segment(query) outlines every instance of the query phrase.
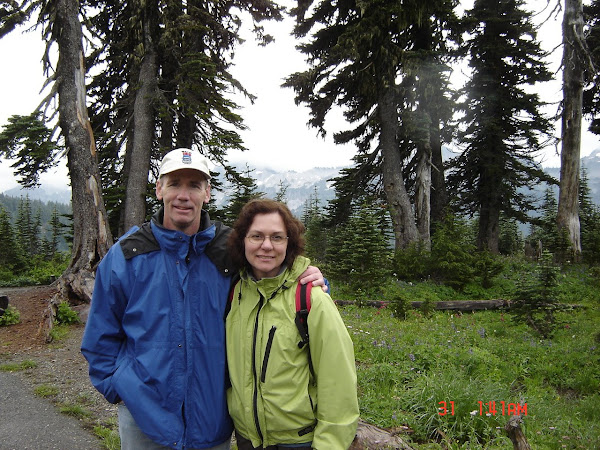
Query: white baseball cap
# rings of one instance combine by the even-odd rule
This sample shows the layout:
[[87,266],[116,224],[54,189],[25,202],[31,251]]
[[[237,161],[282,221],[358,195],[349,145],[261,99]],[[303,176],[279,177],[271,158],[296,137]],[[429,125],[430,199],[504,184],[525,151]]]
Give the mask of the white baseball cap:
[[196,150],[193,150],[185,148],[178,148],[167,153],[162,159],[159,172],[159,178],[163,175],[181,169],[194,169],[200,171],[209,179],[211,178],[208,163],[208,159]]

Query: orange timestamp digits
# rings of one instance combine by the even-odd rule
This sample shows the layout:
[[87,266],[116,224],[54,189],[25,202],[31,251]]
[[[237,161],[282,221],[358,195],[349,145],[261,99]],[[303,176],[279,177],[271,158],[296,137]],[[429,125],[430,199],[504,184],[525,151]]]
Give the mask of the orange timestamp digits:
[[[507,416],[516,415],[527,415],[527,403],[519,404],[521,403],[510,403],[503,401],[487,401],[489,402],[478,401],[479,408],[471,412],[471,415],[490,416],[503,415],[501,416],[509,415]],[[455,401],[439,401],[438,414],[442,416],[450,415],[455,416]]]

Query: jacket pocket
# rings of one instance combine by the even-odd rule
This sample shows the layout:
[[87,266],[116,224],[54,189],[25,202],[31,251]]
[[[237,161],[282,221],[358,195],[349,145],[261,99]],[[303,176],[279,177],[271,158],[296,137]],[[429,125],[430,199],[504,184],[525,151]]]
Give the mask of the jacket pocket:
[[269,332],[269,335],[265,350],[261,371],[261,375],[260,379],[263,384],[266,379],[266,372],[273,342],[275,333],[277,328],[274,326],[272,326]]

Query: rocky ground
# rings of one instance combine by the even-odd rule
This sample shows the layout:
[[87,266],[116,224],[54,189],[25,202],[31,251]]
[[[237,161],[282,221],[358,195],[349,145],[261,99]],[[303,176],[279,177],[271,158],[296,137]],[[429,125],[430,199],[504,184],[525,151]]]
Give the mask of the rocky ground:
[[50,299],[57,293],[53,286],[41,286],[22,288],[0,288],[0,295],[8,295],[10,304],[20,312],[21,323],[0,328],[0,366],[28,361],[34,361],[34,367],[16,372],[33,390],[39,386],[54,387],[57,393],[50,398],[58,406],[80,406],[90,414],[83,421],[83,426],[90,427],[95,425],[114,426],[116,422],[116,407],[106,402],[90,383],[87,371],[87,363],[79,351],[84,325],[71,325],[66,337],[49,343],[40,331],[42,321]]

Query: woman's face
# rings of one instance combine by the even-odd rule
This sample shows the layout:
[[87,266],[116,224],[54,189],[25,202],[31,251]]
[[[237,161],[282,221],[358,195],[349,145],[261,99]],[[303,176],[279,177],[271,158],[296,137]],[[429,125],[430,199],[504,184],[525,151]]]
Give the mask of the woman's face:
[[[285,258],[287,249],[287,231],[282,218],[278,212],[264,214],[256,214],[244,240],[245,252],[245,257],[253,269],[253,273],[256,279],[268,278],[276,276],[279,272]],[[263,238],[262,242],[254,243],[250,240],[259,241]]]

